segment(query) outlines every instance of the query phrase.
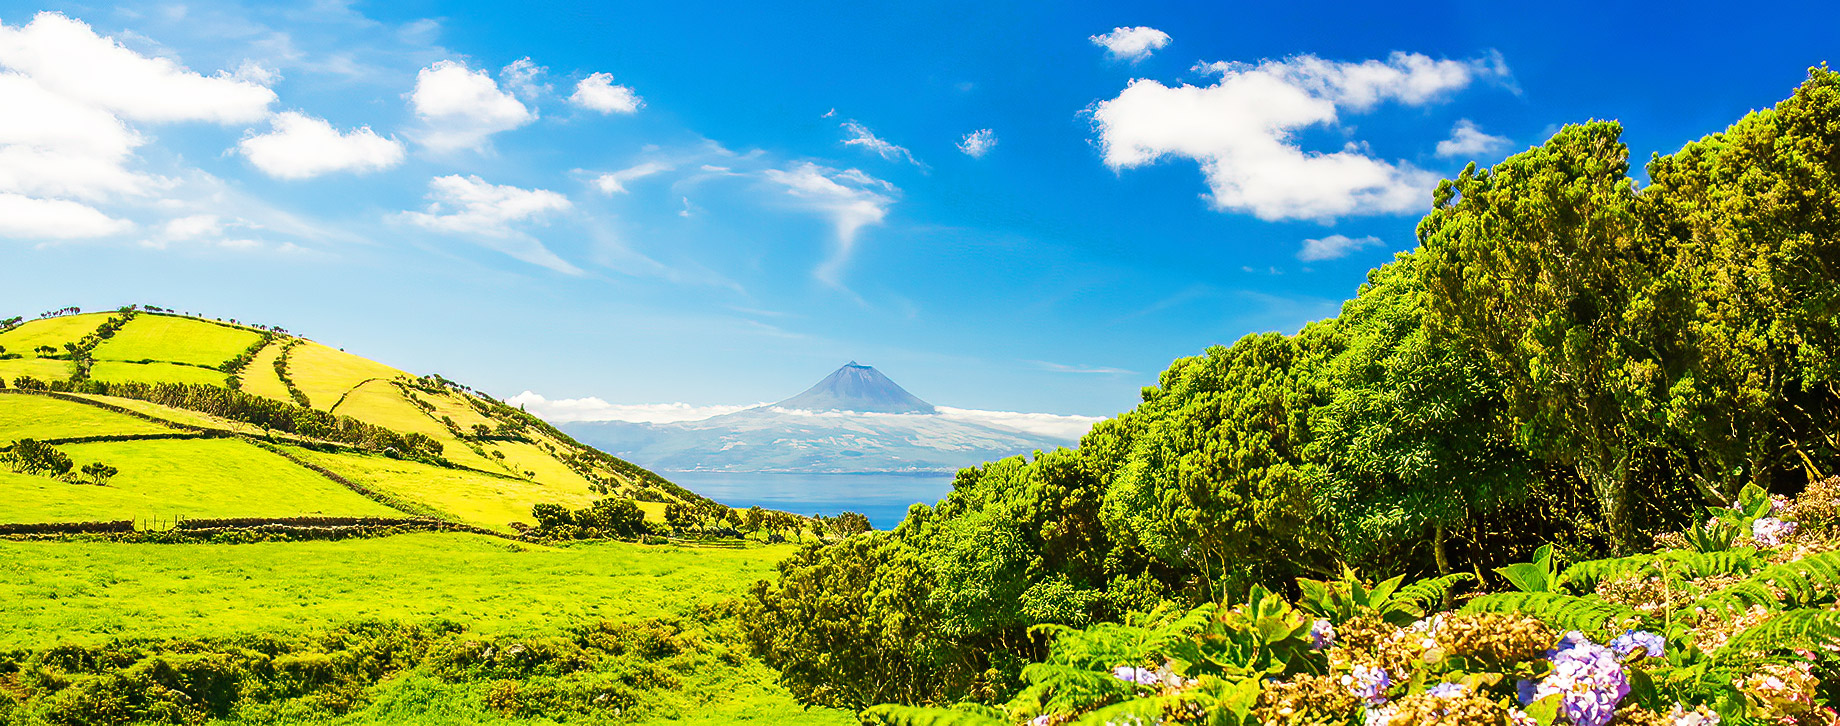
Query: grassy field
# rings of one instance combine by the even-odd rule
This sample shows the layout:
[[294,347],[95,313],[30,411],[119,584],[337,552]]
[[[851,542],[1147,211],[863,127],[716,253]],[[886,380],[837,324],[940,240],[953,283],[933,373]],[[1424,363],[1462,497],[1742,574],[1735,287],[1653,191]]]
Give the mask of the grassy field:
[[0,360],[0,379],[4,379],[10,387],[15,379],[22,376],[30,377],[42,381],[49,381],[69,378],[72,373],[72,365],[70,361],[27,357],[18,359]]
[[[328,409],[338,402],[341,396],[366,380],[381,378],[385,381],[406,373],[394,368],[311,341],[305,341],[293,348],[289,355],[289,374],[294,383],[308,396],[315,408]],[[389,424],[373,421],[379,425],[389,426]]]
[[286,402],[292,402],[292,398],[275,372],[274,363],[284,345],[278,339],[262,349],[239,374],[241,381],[240,389],[246,392]]
[[0,445],[25,437],[47,439],[116,434],[168,433],[172,429],[144,420],[79,403],[38,395],[11,395],[0,395]]
[[141,313],[127,323],[110,338],[95,348],[91,355],[98,361],[163,361],[208,366],[217,366],[236,356],[260,339],[260,333],[191,318]]
[[69,484],[47,478],[10,475],[0,480],[0,522],[37,522],[108,520],[186,517],[404,516],[312,471],[299,467],[272,453],[235,439],[185,439],[59,445],[79,467],[98,460],[121,470],[105,487]]
[[198,385],[224,386],[227,374],[215,370],[164,362],[144,363],[98,360],[91,365],[90,379],[105,382],[178,383]]
[[[0,541],[0,624],[0,651],[65,645],[104,646],[118,639],[213,638],[307,632],[362,621],[397,623],[456,622],[467,628],[467,638],[513,638],[535,641],[595,622],[679,617],[698,605],[734,598],[791,551],[790,545],[736,549],[597,543],[561,548],[516,544],[475,535],[430,533],[361,540],[223,545],[193,544],[152,545],[85,541]],[[633,686],[646,690],[641,706],[625,716],[606,711],[510,719],[484,707],[490,679],[452,680],[418,667],[369,686],[359,708],[339,718],[319,712],[290,720],[287,709],[246,712],[217,724],[280,723],[360,725],[620,723],[698,725],[741,723],[843,726],[856,720],[844,711],[802,708],[774,682],[774,673],[748,657],[732,631],[713,624],[690,635],[703,641],[703,650],[657,661],[660,672]]]
[[380,456],[351,453],[331,454],[290,447],[291,454],[326,468],[370,488],[404,499],[423,503],[451,516],[478,525],[508,531],[507,524],[513,521],[532,523],[530,512],[533,504],[548,502],[579,509],[591,504],[595,496],[585,488],[552,487],[526,481],[489,476],[468,471],[442,468]]
[[149,402],[133,399],[87,394],[70,394],[148,415],[161,420],[180,424],[253,435],[262,435],[262,428],[250,424],[221,418],[202,413],[181,409],[172,408]]
[[48,345],[63,353],[63,343],[74,342],[95,331],[112,313],[90,313],[35,320],[24,323],[0,335],[0,347],[4,347],[7,352],[31,356],[35,347]]
[[64,541],[0,541],[0,623],[0,649],[40,647],[62,643],[98,644],[119,637],[201,636],[322,627],[363,619],[418,621],[448,618],[481,633],[539,633],[590,620],[663,617],[693,606],[738,596],[752,581],[770,576],[774,563],[792,552],[790,545],[707,549],[606,542],[553,549],[461,533],[425,533],[359,540],[241,544],[148,544]]

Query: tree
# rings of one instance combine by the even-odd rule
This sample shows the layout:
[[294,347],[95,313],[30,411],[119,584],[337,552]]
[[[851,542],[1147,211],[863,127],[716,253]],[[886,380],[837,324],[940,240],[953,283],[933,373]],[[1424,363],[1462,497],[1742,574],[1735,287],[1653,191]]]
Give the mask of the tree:
[[21,439],[14,442],[12,446],[0,453],[0,463],[5,463],[15,472],[29,475],[60,476],[72,470],[73,463],[68,456],[51,445],[31,439]]
[[119,469],[101,462],[93,462],[82,467],[81,472],[86,476],[97,486],[105,485],[107,480],[119,473]]
[[1536,454],[1569,462],[1594,492],[1609,538],[1621,549],[1632,544],[1630,485],[1639,456],[1656,441],[1645,410],[1658,382],[1656,352],[1638,345],[1627,324],[1634,294],[1651,281],[1657,256],[1640,242],[1633,184],[1618,123],[1596,122],[1565,127],[1542,146],[1514,156],[1491,169],[1466,168],[1455,181],[1442,182],[1434,195],[1434,209],[1417,227],[1424,251],[1429,320],[1435,331],[1483,361],[1504,383],[1507,407],[1523,446]]
[[872,526],[866,515],[859,513],[846,511],[830,519],[828,523],[833,531],[840,537],[847,537],[866,532],[871,531]]
[[760,530],[767,519],[767,513],[759,505],[748,508],[742,516],[742,522],[745,529],[751,533],[757,532]]

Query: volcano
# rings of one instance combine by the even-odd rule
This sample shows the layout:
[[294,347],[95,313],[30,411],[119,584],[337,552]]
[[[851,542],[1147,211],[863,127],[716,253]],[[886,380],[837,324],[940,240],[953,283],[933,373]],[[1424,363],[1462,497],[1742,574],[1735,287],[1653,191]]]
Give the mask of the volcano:
[[891,413],[934,414],[938,411],[933,405],[913,395],[874,368],[851,361],[802,393],[774,404],[775,408],[819,412]]

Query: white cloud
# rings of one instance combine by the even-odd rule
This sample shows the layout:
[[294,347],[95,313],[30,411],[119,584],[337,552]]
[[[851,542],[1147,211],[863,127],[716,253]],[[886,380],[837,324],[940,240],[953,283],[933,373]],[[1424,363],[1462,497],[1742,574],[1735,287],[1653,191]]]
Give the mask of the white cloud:
[[405,155],[404,146],[397,139],[381,137],[367,126],[341,133],[326,121],[296,112],[284,112],[273,117],[271,133],[247,136],[238,145],[239,150],[259,169],[270,176],[285,179],[303,179],[339,171],[362,173],[387,169],[402,162]]
[[1162,31],[1144,26],[1135,27],[1117,27],[1107,34],[1090,36],[1091,42],[1106,49],[1108,55],[1113,59],[1134,62],[1140,61],[1169,44],[1171,40],[1170,36]]
[[1090,375],[1133,375],[1135,371],[1112,367],[1076,365],[1070,365],[1045,361],[1028,361],[1046,370],[1059,373]]
[[1382,246],[1382,241],[1376,237],[1370,236],[1351,238],[1339,233],[1318,239],[1306,239],[1296,255],[1297,259],[1304,262],[1338,259],[1359,250]]
[[668,423],[694,421],[766,405],[762,403],[739,405],[717,405],[699,406],[681,403],[637,404],[612,404],[596,397],[550,400],[529,390],[505,399],[510,405],[519,406],[551,423],[564,423],[588,421],[618,421],[638,423]]
[[277,96],[265,86],[231,75],[207,77],[191,71],[169,59],[146,57],[94,32],[88,24],[53,12],[41,12],[27,26],[0,26],[0,65],[30,77],[52,93],[134,120],[151,122],[206,121],[224,124],[254,122],[266,116]]
[[0,237],[23,239],[56,240],[101,237],[125,233],[133,227],[131,222],[112,218],[92,207],[74,201],[51,199],[38,199],[17,194],[0,192]]
[[789,170],[769,169],[763,173],[766,179],[783,187],[787,193],[807,207],[826,215],[831,219],[836,232],[838,248],[835,254],[813,272],[816,277],[830,285],[841,287],[840,271],[852,254],[858,233],[862,227],[883,222],[897,190],[892,185],[855,169],[840,171],[806,162]]
[[981,158],[997,145],[997,138],[993,130],[987,128],[977,130],[965,135],[956,146],[960,151],[975,158]]
[[426,125],[418,141],[436,151],[482,148],[492,134],[518,128],[535,120],[537,116],[514,96],[501,90],[486,71],[472,71],[462,62],[443,60],[421,70],[410,98],[412,108]]
[[517,224],[541,222],[548,214],[568,211],[573,206],[565,196],[552,191],[491,184],[476,176],[450,175],[431,179],[428,197],[431,203],[425,212],[404,212],[401,217],[411,223],[432,231],[472,237],[490,247],[518,259],[569,274],[580,274],[581,270],[557,256],[536,239],[516,228]]
[[644,162],[620,171],[602,174],[589,182],[593,187],[605,194],[622,194],[627,192],[626,184],[644,177],[671,170],[672,166],[656,162]]
[[1438,156],[1445,157],[1474,156],[1486,154],[1499,149],[1510,143],[1508,138],[1487,134],[1469,119],[1460,119],[1453,128],[1451,137],[1438,143],[1436,149]]
[[533,100],[550,91],[550,86],[539,79],[548,71],[546,67],[536,65],[528,56],[505,66],[500,72],[500,79],[504,87],[508,89],[517,96],[526,100]]
[[1264,220],[1303,219],[1328,220],[1347,215],[1400,213],[1425,206],[1436,176],[1404,162],[1392,163],[1370,157],[1358,143],[1328,153],[1303,150],[1294,137],[1305,128],[1338,124],[1340,111],[1365,111],[1386,100],[1420,106],[1468,85],[1477,78],[1506,75],[1498,58],[1464,61],[1434,60],[1419,54],[1395,53],[1386,60],[1345,63],[1305,56],[1256,64],[1216,63],[1202,68],[1220,75],[1214,85],[1169,87],[1150,79],[1135,80],[1115,98],[1098,103],[1092,110],[1105,163],[1115,170],[1147,165],[1172,156],[1197,160],[1208,184],[1212,204],[1222,210],[1251,213]]
[[1105,419],[1098,417],[1036,413],[1026,413],[962,409],[939,406],[939,415],[947,419],[988,425],[1012,429],[1039,436],[1068,441],[1075,441],[1088,432],[1092,426]]
[[843,143],[847,146],[859,146],[889,161],[906,161],[917,166],[923,166],[907,149],[878,137],[862,124],[852,120],[844,122],[841,127],[848,133]]
[[225,225],[219,216],[211,214],[198,214],[169,220],[161,227],[161,237],[168,240],[187,240],[219,235],[223,232]]
[[613,84],[613,75],[606,73],[594,73],[578,82],[575,91],[569,100],[575,105],[605,114],[619,113],[624,114],[634,113],[643,105],[643,101],[630,87]]

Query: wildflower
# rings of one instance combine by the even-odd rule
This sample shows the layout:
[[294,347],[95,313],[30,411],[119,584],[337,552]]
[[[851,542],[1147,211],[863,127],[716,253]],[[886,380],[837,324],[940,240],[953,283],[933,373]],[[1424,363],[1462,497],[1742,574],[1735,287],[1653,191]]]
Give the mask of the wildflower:
[[1385,703],[1387,699],[1386,692],[1392,685],[1392,681],[1386,670],[1382,667],[1366,665],[1356,665],[1351,672],[1341,677],[1341,683],[1350,693],[1370,704],[1377,705]]
[[1573,631],[1564,635],[1550,657],[1554,671],[1536,684],[1524,680],[1518,686],[1520,698],[1524,706],[1552,694],[1559,694],[1561,711],[1574,726],[1604,726],[1614,717],[1616,707],[1630,691],[1627,676],[1615,653],[1609,649],[1593,643],[1580,633]]
[[1609,647],[1621,658],[1628,658],[1637,648],[1641,648],[1648,658],[1660,658],[1665,657],[1666,642],[1663,636],[1651,632],[1631,629],[1611,642]]
[[1118,679],[1139,685],[1152,686],[1159,684],[1160,678],[1155,672],[1140,667],[1120,665],[1114,668],[1111,673]]
[[1703,706],[1696,707],[1691,711],[1684,710],[1683,706],[1677,704],[1665,715],[1671,726],[1719,726],[1721,716]]
[[1786,539],[1794,534],[1798,527],[1795,522],[1769,517],[1762,517],[1752,522],[1751,529],[1752,538],[1760,546],[1770,548],[1782,545]]
[[1327,619],[1317,619],[1313,624],[1309,633],[1312,644],[1312,650],[1321,651],[1335,645],[1336,639],[1336,632],[1334,626]]

